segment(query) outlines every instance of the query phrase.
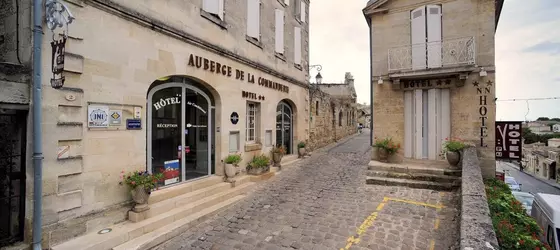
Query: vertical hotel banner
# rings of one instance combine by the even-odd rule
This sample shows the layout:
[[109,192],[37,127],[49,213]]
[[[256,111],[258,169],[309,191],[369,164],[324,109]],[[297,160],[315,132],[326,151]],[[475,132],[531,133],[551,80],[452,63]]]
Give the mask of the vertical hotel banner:
[[496,136],[495,140],[496,144],[495,153],[495,158],[498,159],[521,160],[522,152],[522,122],[510,121],[502,122],[504,121],[495,121],[496,128],[495,135]]

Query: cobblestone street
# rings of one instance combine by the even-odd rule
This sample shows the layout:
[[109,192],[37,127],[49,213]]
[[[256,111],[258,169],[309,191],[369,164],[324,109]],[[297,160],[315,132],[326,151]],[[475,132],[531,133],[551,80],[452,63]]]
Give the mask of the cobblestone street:
[[364,129],[364,133],[318,151],[314,152],[312,156],[284,169],[273,178],[262,183],[243,200],[206,221],[159,246],[154,249],[295,249],[429,249],[457,249],[458,225],[457,214],[458,198],[455,193],[397,187],[366,185],[364,173],[370,158],[369,131]]

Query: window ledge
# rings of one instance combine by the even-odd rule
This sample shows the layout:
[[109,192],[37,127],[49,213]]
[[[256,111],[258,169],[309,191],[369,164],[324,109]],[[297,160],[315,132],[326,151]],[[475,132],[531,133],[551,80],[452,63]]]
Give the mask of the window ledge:
[[283,7],[287,7],[287,6],[284,1],[285,0],[278,0],[278,1]]
[[253,37],[249,37],[251,36],[246,35],[246,40],[252,44],[260,48],[260,49],[264,49],[262,47],[262,43],[255,38]]
[[294,64],[294,67],[301,71],[302,71],[302,67],[301,64]]
[[258,143],[247,143],[249,144],[245,144],[244,148],[245,150],[243,151],[248,152],[257,151],[262,149],[262,144]]
[[227,30],[227,23],[219,18],[215,15],[205,11],[202,8],[200,11],[201,16],[214,23],[222,28],[222,29]]
[[276,52],[275,53],[276,58],[277,58],[285,62],[286,62],[286,58],[283,54]]

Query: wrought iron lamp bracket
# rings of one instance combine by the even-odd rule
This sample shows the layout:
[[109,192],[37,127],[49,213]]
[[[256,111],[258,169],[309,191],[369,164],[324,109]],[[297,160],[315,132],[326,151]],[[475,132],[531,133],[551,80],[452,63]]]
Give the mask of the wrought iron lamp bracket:
[[64,28],[62,36],[67,37],[68,35],[68,30],[69,24],[76,18],[72,14],[69,8],[63,3],[58,0],[46,0],[45,5],[45,10],[46,22],[47,26],[53,33],[53,41],[56,40],[54,30],[58,28]]

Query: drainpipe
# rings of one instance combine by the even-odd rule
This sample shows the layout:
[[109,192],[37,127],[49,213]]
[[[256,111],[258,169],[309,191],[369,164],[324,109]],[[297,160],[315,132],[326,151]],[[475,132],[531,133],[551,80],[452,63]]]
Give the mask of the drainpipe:
[[42,18],[43,14],[42,7],[42,0],[33,0],[33,95],[32,100],[33,110],[33,155],[34,177],[33,183],[34,188],[33,199],[33,223],[32,236],[33,250],[41,250],[42,230],[42,164],[43,160],[42,143],[42,130],[41,126],[42,120],[42,82],[41,84],[42,74],[41,66],[42,58],[42,43],[43,39],[42,28]]
[[373,146],[374,130],[373,121],[374,111],[373,113],[374,107],[373,109],[374,103],[374,94],[373,73],[373,47],[372,49],[373,41],[372,26],[370,17],[366,15],[366,20],[368,24],[369,34],[369,44],[370,66],[370,129],[371,133],[370,138],[370,146]]

